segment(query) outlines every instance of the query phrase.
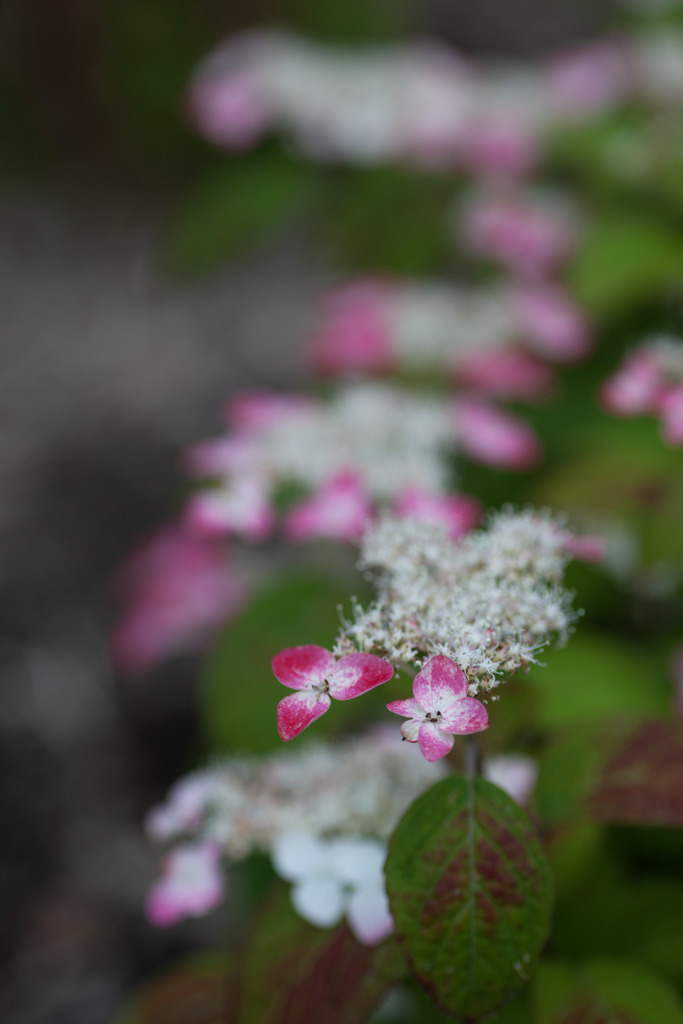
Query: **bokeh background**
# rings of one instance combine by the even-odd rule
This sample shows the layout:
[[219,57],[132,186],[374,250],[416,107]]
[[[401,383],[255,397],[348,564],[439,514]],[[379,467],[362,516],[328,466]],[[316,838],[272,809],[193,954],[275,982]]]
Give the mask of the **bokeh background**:
[[[144,812],[191,761],[197,742],[195,711],[196,661],[180,657],[141,681],[118,679],[107,658],[107,632],[112,620],[110,577],[136,541],[178,507],[183,496],[177,456],[183,445],[213,432],[224,396],[244,387],[295,387],[306,378],[298,350],[320,289],[340,275],[339,250],[316,226],[319,198],[312,194],[274,230],[248,240],[238,213],[221,220],[203,214],[232,183],[222,179],[227,161],[193,135],[183,116],[182,93],[192,69],[211,46],[236,28],[277,22],[328,40],[384,39],[411,30],[447,40],[467,52],[536,55],[590,38],[614,15],[614,7],[590,0],[345,0],[31,0],[4,0],[0,5],[0,367],[2,426],[0,437],[0,867],[2,1016],[16,1024],[105,1024],[138,982],[180,954],[221,937],[222,914],[157,933],[143,920],[141,901],[158,865],[140,830]],[[404,269],[429,269],[429,255],[409,251]],[[352,237],[349,262],[364,240]]]

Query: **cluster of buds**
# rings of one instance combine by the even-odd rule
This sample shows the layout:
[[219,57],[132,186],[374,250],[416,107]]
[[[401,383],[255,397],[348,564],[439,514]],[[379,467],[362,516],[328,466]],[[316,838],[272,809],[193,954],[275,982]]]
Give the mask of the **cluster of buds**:
[[617,104],[637,86],[627,46],[611,41],[593,45],[536,66],[474,62],[441,45],[427,42],[353,50],[325,47],[285,32],[256,30],[230,39],[202,63],[189,90],[189,113],[197,130],[216,144],[231,149],[250,147],[271,128],[279,128],[302,152],[316,159],[364,164],[398,161],[429,168],[457,168],[476,175],[506,177],[524,175],[536,166],[542,154],[544,135],[561,121],[592,118]]
[[575,553],[585,555],[581,541],[568,531],[564,523],[545,513],[504,511],[493,516],[487,527],[452,542],[439,527],[412,520],[385,516],[364,535],[361,550],[361,567],[369,572],[377,587],[378,597],[366,610],[356,605],[353,620],[345,623],[338,645],[339,654],[353,650],[375,653],[398,663],[424,667],[425,660],[441,654],[452,660],[467,677],[469,695],[492,692],[504,677],[535,664],[539,652],[554,637],[564,641],[576,615],[571,608],[571,595],[561,586],[565,566]]
[[656,337],[647,341],[627,355],[614,375],[605,382],[601,391],[602,400],[608,411],[621,416],[636,416],[646,414],[653,414],[659,417],[663,436],[670,445],[683,445],[683,341],[677,338]]
[[332,292],[324,301],[318,326],[309,345],[310,357],[317,370],[332,375],[385,374],[396,371],[408,373],[436,373],[454,380],[471,393],[498,398],[532,400],[545,396],[554,384],[554,374],[544,361],[569,362],[582,358],[589,350],[589,333],[585,320],[569,296],[561,288],[546,283],[512,287],[500,285],[478,288],[387,278],[362,278]]
[[198,490],[190,501],[187,512],[189,527],[204,535],[233,534],[257,540],[268,536],[275,527],[277,499],[285,487],[300,495],[284,514],[283,531],[290,540],[325,537],[341,540],[354,540],[365,530],[378,510],[389,510],[447,524],[450,536],[458,536],[476,523],[479,506],[468,497],[449,493],[453,457],[460,452],[483,462],[523,469],[540,454],[535,436],[524,423],[486,403],[433,396],[383,383],[358,383],[337,391],[330,400],[299,396],[280,397],[266,394],[247,395],[230,404],[226,413],[231,429],[224,437],[201,443],[188,452],[187,464],[194,477],[209,479],[209,485]]

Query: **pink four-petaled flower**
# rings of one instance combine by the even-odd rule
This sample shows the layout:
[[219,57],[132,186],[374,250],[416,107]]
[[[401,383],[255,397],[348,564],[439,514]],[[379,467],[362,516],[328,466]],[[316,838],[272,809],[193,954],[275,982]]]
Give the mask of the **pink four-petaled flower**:
[[418,742],[421,752],[427,761],[436,761],[447,755],[454,745],[454,734],[464,735],[482,731],[489,726],[488,712],[481,702],[468,695],[468,684],[465,675],[453,660],[443,655],[438,655],[431,658],[414,679],[413,690],[414,698],[387,703],[388,710],[408,718],[401,728],[402,736],[410,742]]
[[344,655],[338,661],[330,651],[315,645],[304,645],[283,650],[273,658],[272,666],[275,676],[283,685],[298,691],[279,702],[277,711],[278,731],[281,738],[285,741],[291,740],[329,709],[332,697],[341,700],[349,700],[387,681],[393,676],[394,670],[389,662],[375,655],[360,653]]

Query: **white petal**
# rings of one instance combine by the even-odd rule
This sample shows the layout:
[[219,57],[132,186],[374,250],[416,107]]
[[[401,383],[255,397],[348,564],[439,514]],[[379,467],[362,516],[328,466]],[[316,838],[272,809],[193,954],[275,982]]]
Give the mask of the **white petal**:
[[364,886],[382,883],[382,870],[386,854],[386,845],[376,840],[346,838],[332,841],[330,845],[330,865],[334,875],[342,881],[355,886]]
[[309,878],[324,872],[328,857],[327,844],[313,835],[303,832],[285,832],[276,838],[272,847],[272,860],[275,871],[283,879],[290,881]]
[[345,900],[341,885],[333,879],[313,879],[294,886],[291,896],[292,902],[299,915],[305,920],[319,927],[330,927],[338,923],[343,916]]
[[394,926],[383,884],[381,887],[363,888],[357,889],[350,899],[347,915],[349,925],[358,941],[366,945],[374,945],[382,940],[392,933]]

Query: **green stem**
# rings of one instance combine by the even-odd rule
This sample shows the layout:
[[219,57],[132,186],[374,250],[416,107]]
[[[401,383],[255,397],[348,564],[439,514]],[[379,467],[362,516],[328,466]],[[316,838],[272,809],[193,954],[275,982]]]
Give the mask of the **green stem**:
[[469,778],[475,778],[481,775],[481,753],[477,734],[466,736],[466,776]]

